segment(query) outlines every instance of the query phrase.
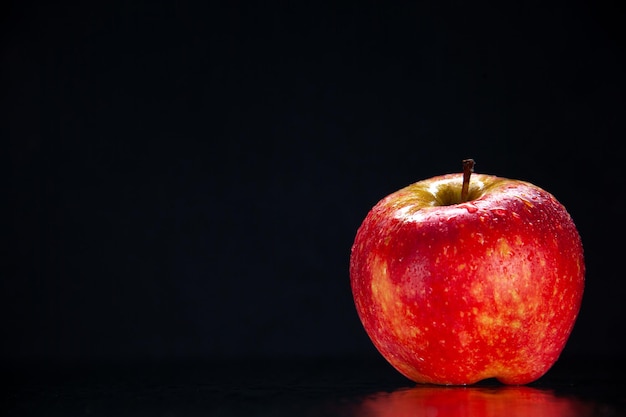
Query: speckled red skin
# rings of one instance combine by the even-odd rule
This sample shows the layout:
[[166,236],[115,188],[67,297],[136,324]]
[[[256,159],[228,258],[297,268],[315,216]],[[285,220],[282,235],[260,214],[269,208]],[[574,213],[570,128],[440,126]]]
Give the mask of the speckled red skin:
[[449,204],[460,194],[462,174],[450,174],[415,183],[384,198],[368,214],[357,232],[350,259],[351,286],[357,311],[365,329],[377,349],[399,372],[417,383],[452,384],[471,384],[487,378],[496,378],[506,384],[527,384],[544,375],[559,357],[569,337],[579,311],[583,293],[585,268],[580,237],[568,212],[551,194],[529,183],[485,175],[473,174],[470,187],[470,202]]

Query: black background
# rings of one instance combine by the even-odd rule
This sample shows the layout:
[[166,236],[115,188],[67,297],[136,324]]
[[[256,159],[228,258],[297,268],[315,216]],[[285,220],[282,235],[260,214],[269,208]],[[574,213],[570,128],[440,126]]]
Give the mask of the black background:
[[625,181],[620,142],[625,138],[626,102],[623,8],[618,2],[379,2],[371,0],[351,3],[135,1],[77,2],[15,2],[4,5],[1,25],[2,129],[6,173],[4,251],[0,293],[3,360],[74,360],[376,355],[355,313],[349,286],[348,259],[354,234],[365,214],[383,196],[414,181],[460,169],[462,158],[476,158],[476,171],[531,181],[554,194],[569,210],[581,232],[587,260],[586,291],[579,320],[565,351],[570,354],[609,355],[625,351],[623,286]]

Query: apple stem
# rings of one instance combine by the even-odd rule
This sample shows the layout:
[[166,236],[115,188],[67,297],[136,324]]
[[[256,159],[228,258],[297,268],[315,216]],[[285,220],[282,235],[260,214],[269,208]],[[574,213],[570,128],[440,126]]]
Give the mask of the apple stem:
[[473,159],[466,159],[462,161],[463,165],[463,181],[461,193],[461,201],[466,202],[468,197],[469,189],[470,178],[473,171],[474,171],[474,167],[475,163]]

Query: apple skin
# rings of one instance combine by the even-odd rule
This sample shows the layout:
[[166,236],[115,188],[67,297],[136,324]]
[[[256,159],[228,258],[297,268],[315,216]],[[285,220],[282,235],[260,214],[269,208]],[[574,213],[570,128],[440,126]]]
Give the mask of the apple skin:
[[357,232],[350,256],[350,281],[356,309],[367,334],[383,357],[404,376],[418,383],[454,385],[472,384],[487,378],[495,378],[505,384],[518,385],[530,383],[545,374],[559,357],[573,328],[582,300],[585,270],[581,239],[572,219],[564,207],[548,192],[527,182],[480,174],[471,175],[467,202],[461,202],[462,174],[449,174],[414,183],[384,198],[371,209]]

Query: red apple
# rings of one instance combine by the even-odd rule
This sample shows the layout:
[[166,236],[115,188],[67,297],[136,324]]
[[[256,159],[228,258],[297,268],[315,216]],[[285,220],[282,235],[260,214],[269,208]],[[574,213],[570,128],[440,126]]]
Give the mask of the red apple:
[[473,160],[463,174],[444,175],[417,182],[389,195],[376,204],[367,215],[357,232],[350,257],[350,280],[356,308],[365,330],[382,356],[402,374],[418,383],[449,384],[471,384],[487,378],[496,378],[504,384],[527,384],[543,376],[557,360],[570,335],[580,308],[583,293],[585,268],[580,236],[568,212],[549,192],[527,182],[480,174],[471,175]]

